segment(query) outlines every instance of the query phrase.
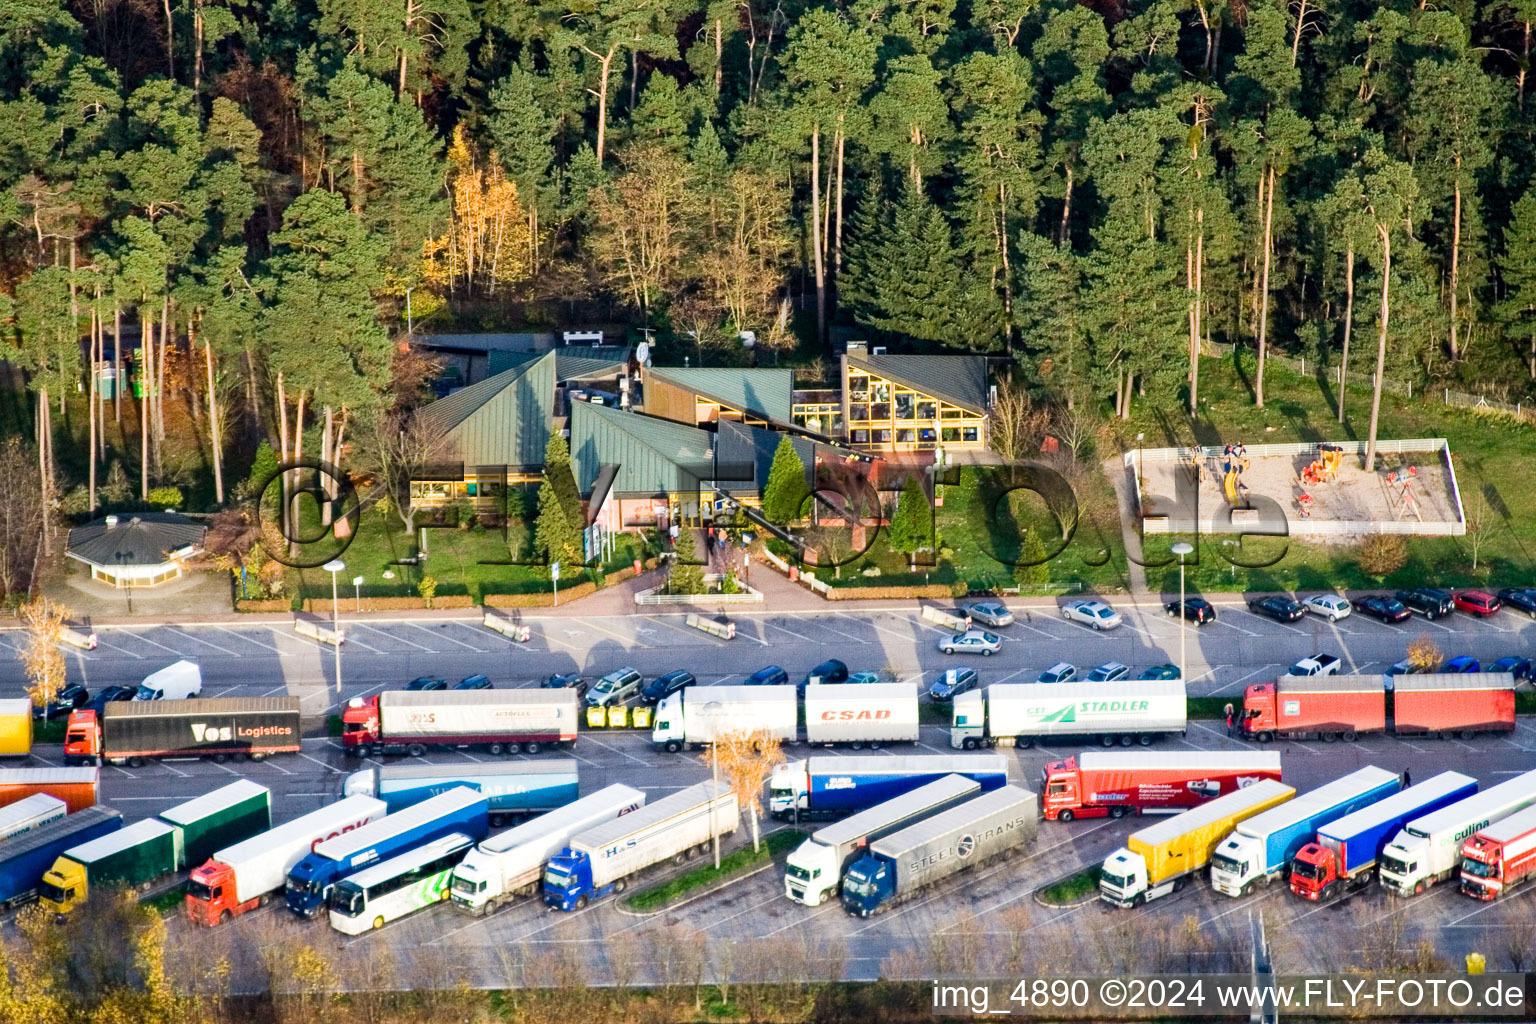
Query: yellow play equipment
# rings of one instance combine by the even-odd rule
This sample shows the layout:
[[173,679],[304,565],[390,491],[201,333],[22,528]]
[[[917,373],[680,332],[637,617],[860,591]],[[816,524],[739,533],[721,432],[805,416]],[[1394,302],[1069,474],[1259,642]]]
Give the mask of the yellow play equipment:
[[1238,505],[1240,500],[1240,490],[1244,488],[1241,478],[1243,473],[1247,470],[1249,463],[1247,458],[1235,458],[1228,461],[1225,466],[1226,470],[1223,479],[1223,489],[1227,502],[1232,505]]
[[1310,486],[1334,481],[1342,460],[1342,450],[1334,446],[1324,445],[1319,447],[1319,457],[1303,469],[1300,475],[1301,482],[1305,485]]

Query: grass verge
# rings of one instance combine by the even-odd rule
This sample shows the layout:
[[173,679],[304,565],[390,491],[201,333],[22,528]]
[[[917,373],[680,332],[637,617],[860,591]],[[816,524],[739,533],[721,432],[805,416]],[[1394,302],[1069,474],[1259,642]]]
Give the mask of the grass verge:
[[147,906],[162,916],[175,911],[183,905],[186,894],[185,884],[178,884],[167,890],[156,894],[141,901],[143,905]]
[[711,885],[718,881],[756,866],[800,844],[806,834],[799,830],[785,828],[762,837],[761,848],[755,851],[749,846],[722,858],[720,867],[716,869],[712,864],[689,871],[663,884],[639,892],[628,898],[625,905],[639,912],[657,910],[694,891]]
[[332,738],[340,737],[343,733],[344,727],[342,716],[338,714],[328,714],[326,720],[327,735]]
[[1044,902],[1059,904],[1069,903],[1089,895],[1098,889],[1100,865],[1093,865],[1039,890],[1038,895]]
[[63,743],[67,727],[67,718],[59,718],[46,723],[34,722],[34,743],[59,744]]

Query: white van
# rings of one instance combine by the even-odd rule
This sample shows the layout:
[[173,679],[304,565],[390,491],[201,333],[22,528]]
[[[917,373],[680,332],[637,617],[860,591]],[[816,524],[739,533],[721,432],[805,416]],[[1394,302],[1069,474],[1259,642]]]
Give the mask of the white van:
[[195,662],[181,660],[151,674],[142,681],[134,697],[135,701],[188,699],[199,695],[202,687],[200,668]]

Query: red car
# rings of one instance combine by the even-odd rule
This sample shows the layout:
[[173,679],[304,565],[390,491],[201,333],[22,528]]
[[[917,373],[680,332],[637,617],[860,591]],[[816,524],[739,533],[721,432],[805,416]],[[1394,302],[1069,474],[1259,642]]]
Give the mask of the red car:
[[1469,590],[1456,593],[1453,600],[1455,608],[1466,613],[1481,617],[1491,616],[1499,611],[1503,605],[1500,599],[1486,592],[1474,590]]

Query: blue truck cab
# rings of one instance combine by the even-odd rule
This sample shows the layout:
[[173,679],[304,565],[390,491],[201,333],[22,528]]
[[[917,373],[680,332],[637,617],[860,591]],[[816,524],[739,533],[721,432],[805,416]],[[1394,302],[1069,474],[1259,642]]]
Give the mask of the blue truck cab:
[[581,909],[590,901],[601,898],[613,890],[612,884],[597,890],[593,885],[591,860],[587,854],[567,847],[547,862],[543,882],[543,897],[545,905],[566,912]]
[[896,884],[893,866],[888,860],[867,852],[848,868],[843,882],[841,898],[845,911],[861,917],[869,917],[885,902],[894,896]]

